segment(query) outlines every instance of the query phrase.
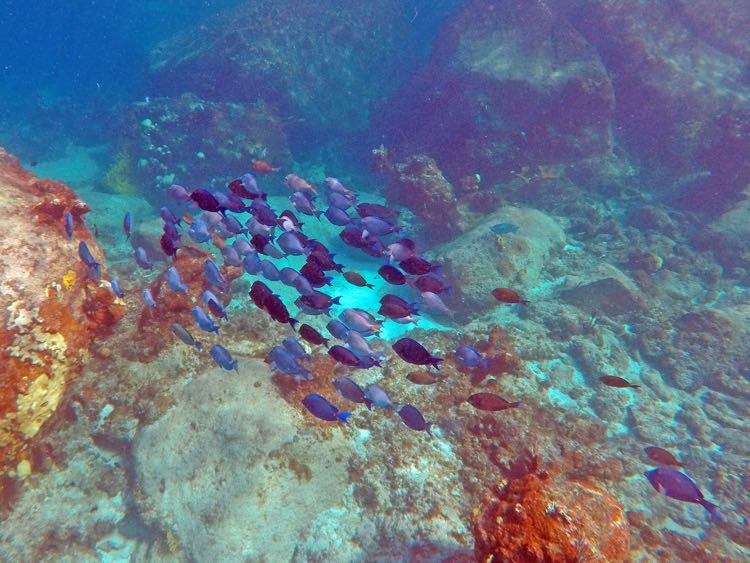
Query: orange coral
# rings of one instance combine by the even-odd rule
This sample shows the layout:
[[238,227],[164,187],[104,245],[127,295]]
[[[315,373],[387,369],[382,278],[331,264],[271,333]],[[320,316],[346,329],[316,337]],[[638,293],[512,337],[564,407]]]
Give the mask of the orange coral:
[[481,508],[475,512],[473,527],[476,542],[475,554],[478,561],[573,563],[579,561],[617,562],[627,560],[630,549],[630,532],[623,508],[611,495],[591,482],[556,480],[545,472],[536,471],[502,484],[486,498]]

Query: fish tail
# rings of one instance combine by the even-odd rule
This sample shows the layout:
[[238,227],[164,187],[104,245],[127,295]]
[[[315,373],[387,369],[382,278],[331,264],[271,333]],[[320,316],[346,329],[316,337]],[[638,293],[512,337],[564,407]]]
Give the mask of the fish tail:
[[331,299],[331,303],[338,305],[340,305],[340,302],[341,296],[334,297],[336,298]]
[[521,304],[527,306],[531,303],[530,302],[529,300],[522,299],[518,302]]
[[440,363],[444,361],[444,359],[442,358],[438,358],[434,357],[430,359],[430,361],[431,365],[437,370],[439,370]]
[[289,323],[293,330],[296,331],[296,326],[299,322],[298,320],[291,318],[289,319]]
[[509,408],[517,408],[522,404],[521,401],[516,401],[518,402],[513,402],[509,404]]
[[203,351],[202,350],[202,343],[197,341],[194,344],[194,348],[199,352]]
[[432,438],[433,436],[431,432],[432,423],[426,423],[425,430],[430,437]]
[[629,387],[635,389],[639,389],[640,387],[640,385],[630,384]]
[[719,508],[717,505],[710,502],[705,499],[701,499],[699,502],[711,515],[713,517],[721,521],[721,516],[719,512]]
[[366,283],[365,286],[366,287],[370,289],[373,289],[374,287],[374,285],[369,283]]
[[368,410],[372,410],[372,401],[371,401],[368,399],[364,399],[364,403]]
[[345,413],[339,412],[336,416],[342,421],[345,423],[346,423],[348,419],[352,414],[353,413],[343,412]]

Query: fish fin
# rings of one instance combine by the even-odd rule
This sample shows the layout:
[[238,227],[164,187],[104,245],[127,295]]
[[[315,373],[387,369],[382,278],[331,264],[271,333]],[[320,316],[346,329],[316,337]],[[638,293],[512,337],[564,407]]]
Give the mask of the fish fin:
[[719,508],[717,505],[710,502],[705,499],[701,499],[698,503],[702,506],[711,514],[711,516],[721,521],[721,516],[719,512]]
[[340,302],[341,296],[337,296],[331,300],[331,303],[338,305],[340,305]]
[[345,412],[343,413],[339,412],[336,416],[342,421],[345,423],[349,420],[347,419],[353,414],[351,413]]

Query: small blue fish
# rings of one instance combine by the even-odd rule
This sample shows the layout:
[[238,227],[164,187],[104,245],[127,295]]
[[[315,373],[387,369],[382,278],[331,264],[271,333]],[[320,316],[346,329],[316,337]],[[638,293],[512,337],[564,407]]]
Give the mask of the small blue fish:
[[95,259],[91,253],[87,245],[84,241],[80,241],[78,250],[79,256],[84,263],[90,268],[100,265]]
[[160,207],[160,215],[163,220],[166,224],[170,224],[174,226],[180,226],[181,220],[174,215],[167,207]]
[[73,236],[73,232],[74,228],[72,214],[68,211],[65,216],[65,225],[66,235],[69,241]]
[[238,251],[232,246],[224,246],[221,250],[221,254],[223,258],[225,266],[226,265],[238,267],[243,265],[243,260]]
[[204,264],[204,274],[207,280],[213,285],[223,291],[228,290],[228,283],[222,275],[214,262],[210,260],[206,260]]
[[261,270],[263,277],[270,281],[280,281],[281,277],[280,273],[277,267],[273,263],[268,260],[261,260]]
[[380,408],[389,408],[395,411],[397,410],[395,403],[390,398],[385,390],[377,384],[370,384],[365,389],[365,397],[374,405]]
[[203,291],[200,298],[204,305],[208,306],[209,302],[213,301],[220,304],[218,297],[211,291],[207,289]]
[[129,210],[125,215],[123,221],[123,230],[126,235],[126,238],[129,239],[131,235],[132,225],[132,215]]
[[258,275],[261,271],[261,260],[258,254],[255,250],[253,250],[245,255],[243,262],[243,267],[246,272],[251,275]]
[[510,234],[514,234],[518,232],[519,228],[518,226],[512,223],[500,223],[491,227],[490,229],[494,234],[499,235]]
[[340,340],[347,341],[350,330],[344,323],[339,320],[333,319],[326,325],[327,330],[336,338]]
[[465,345],[460,345],[456,351],[456,357],[461,365],[467,368],[477,368],[488,369],[489,365],[489,360],[482,355],[478,350],[471,346]]
[[113,292],[115,296],[121,299],[124,298],[124,294],[120,287],[119,282],[117,278],[112,278],[111,283],[111,287]]
[[302,242],[296,232],[292,231],[282,233],[278,238],[277,241],[278,246],[288,255],[300,256],[305,254],[306,250]]
[[188,235],[195,243],[203,243],[209,241],[211,237],[210,233],[208,229],[208,224],[201,218],[196,218],[188,229]]
[[369,411],[371,410],[372,404],[366,397],[364,392],[360,386],[350,378],[346,376],[341,376],[333,381],[334,388],[346,399],[358,404],[365,404]]
[[137,264],[142,268],[147,270],[151,270],[153,266],[144,248],[142,247],[137,247],[134,252],[134,258]]
[[196,305],[191,311],[194,319],[197,325],[202,330],[206,332],[219,332],[219,326],[214,323],[214,322],[202,308]]
[[417,408],[412,405],[407,404],[398,409],[398,414],[407,427],[417,431],[425,431],[432,438],[431,429],[432,423],[426,422],[421,412]]
[[238,220],[232,215],[226,214],[222,220],[222,223],[226,230],[233,235],[237,235],[245,232],[246,230]]
[[176,268],[173,266],[167,270],[167,283],[170,289],[175,292],[187,292],[188,286],[182,283],[180,277],[179,273]]
[[253,247],[250,244],[245,238],[239,237],[232,242],[232,247],[236,250],[239,255],[243,257],[250,253],[254,251]]
[[233,359],[230,353],[222,346],[216,343],[210,350],[210,355],[219,366],[228,371],[234,370],[238,372],[238,365],[237,361]]
[[292,377],[298,381],[309,381],[313,378],[310,371],[301,367],[294,356],[286,348],[279,346],[274,346],[267,356],[265,361],[273,368]]
[[172,332],[183,342],[188,345],[193,347],[200,352],[202,348],[202,344],[194,339],[192,335],[181,325],[178,323],[173,323],[171,326]]
[[325,398],[318,394],[309,394],[302,400],[302,404],[306,407],[311,414],[320,419],[326,421],[341,421],[345,423],[352,413],[341,412]]
[[288,351],[294,356],[296,360],[305,359],[303,360],[311,359],[311,357],[304,348],[295,338],[291,337],[286,337],[282,342],[283,347]]
[[143,299],[146,305],[151,308],[156,308],[157,305],[149,288],[144,288],[142,293],[143,297]]
[[280,277],[280,281],[286,285],[290,287],[294,287],[295,281],[300,275],[297,271],[290,267],[284,267],[279,271]]

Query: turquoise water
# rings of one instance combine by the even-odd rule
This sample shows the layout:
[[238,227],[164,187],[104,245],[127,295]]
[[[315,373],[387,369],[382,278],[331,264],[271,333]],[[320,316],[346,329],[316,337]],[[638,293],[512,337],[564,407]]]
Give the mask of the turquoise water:
[[[749,32],[744,2],[720,1],[712,14],[693,3],[654,4],[562,1],[533,3],[480,0],[325,2],[183,1],[122,4],[6,3],[0,21],[2,63],[0,144],[34,175],[65,182],[90,208],[68,240],[60,217],[47,224],[22,196],[0,199],[8,216],[29,218],[9,225],[6,253],[19,248],[34,266],[5,264],[1,342],[7,342],[1,383],[0,561],[740,561],[748,559],[748,308],[747,186],[750,182]],[[91,339],[68,340],[64,321],[47,327],[44,307],[31,310],[39,329],[24,328],[22,315],[41,279],[46,297],[73,304],[70,314]],[[247,254],[298,272],[332,258],[342,270],[326,267],[317,293],[300,289],[241,263]],[[30,377],[46,367],[61,385],[54,409],[30,400]],[[44,367],[30,334],[46,334],[67,360]],[[105,327],[87,303],[99,289],[122,318]],[[385,390],[393,405],[341,391],[341,378]],[[284,231],[300,233],[301,255],[267,256]],[[329,322],[350,314],[376,331],[348,322],[349,337],[337,338]],[[34,433],[19,425],[26,404],[45,413]],[[101,261],[101,277],[78,255],[84,239]],[[219,333],[203,330],[190,311],[201,305]],[[385,264],[398,268],[409,282],[392,284],[379,273]],[[188,291],[170,290],[164,273],[174,265]],[[321,214],[337,202],[350,233]],[[300,305],[304,296],[339,298],[330,308]],[[308,357],[295,360],[281,342],[295,337]],[[288,317],[315,328],[328,342],[313,342]],[[201,346],[190,346],[173,334],[173,323],[180,323]],[[305,224],[295,230],[277,219],[289,209]],[[172,236],[165,227],[164,206],[180,220]],[[227,285],[212,282],[205,263],[215,262]],[[198,241],[188,233],[203,222],[211,236]],[[200,297],[207,288],[219,295],[213,311]],[[278,300],[251,297],[264,283]],[[144,270],[134,259],[139,248],[154,265]],[[240,255],[235,265],[225,249],[234,244]],[[358,204],[378,204],[369,219]],[[29,267],[28,282],[16,281],[21,267]],[[421,282],[445,285],[427,294]],[[125,295],[113,297],[114,278]],[[398,305],[380,308],[386,295]]]

